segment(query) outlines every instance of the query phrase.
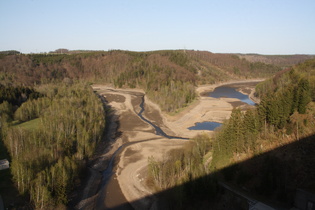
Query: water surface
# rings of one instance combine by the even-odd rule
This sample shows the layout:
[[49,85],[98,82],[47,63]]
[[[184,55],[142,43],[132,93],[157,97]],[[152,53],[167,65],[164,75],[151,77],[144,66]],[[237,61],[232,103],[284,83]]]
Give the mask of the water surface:
[[216,128],[221,126],[222,124],[217,122],[213,122],[208,121],[204,122],[198,122],[194,124],[196,125],[188,128],[190,130],[208,130],[212,131]]
[[237,91],[236,92],[236,88],[234,88],[227,86],[222,86],[215,88],[213,92],[210,92],[208,96],[210,97],[217,98],[222,98],[220,97],[229,98],[236,98],[240,100],[245,103],[249,104],[250,105],[255,105],[255,102],[252,101],[248,96],[248,95],[243,94]]

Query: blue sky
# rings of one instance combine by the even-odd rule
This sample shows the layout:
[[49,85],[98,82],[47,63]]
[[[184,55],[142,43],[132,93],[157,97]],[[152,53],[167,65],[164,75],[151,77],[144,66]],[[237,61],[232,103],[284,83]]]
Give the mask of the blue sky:
[[205,50],[217,53],[249,53],[272,54],[315,54],[315,0],[193,0],[189,1],[183,0],[66,0],[0,0],[0,50],[16,50],[26,53],[35,52],[48,52],[59,48],[93,50],[101,50],[118,49],[136,51],[145,51],[165,49],[184,49]]

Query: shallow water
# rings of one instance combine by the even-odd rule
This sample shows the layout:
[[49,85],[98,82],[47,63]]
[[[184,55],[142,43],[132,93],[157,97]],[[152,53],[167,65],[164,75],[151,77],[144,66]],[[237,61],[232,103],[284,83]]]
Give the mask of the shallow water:
[[194,124],[196,125],[188,128],[190,130],[208,130],[212,131],[216,128],[221,126],[223,124],[221,123],[215,122],[211,122],[205,121],[207,122],[202,122],[200,123],[198,122]]
[[[228,85],[226,86],[220,86],[214,89],[213,92],[211,92],[207,93],[207,96],[215,98],[222,98],[220,97],[227,98],[236,98],[243,102],[253,106],[255,105],[255,102],[254,102],[250,99],[248,95],[242,94],[243,93],[237,91],[235,87],[231,87]],[[221,126],[223,124],[222,123],[207,121],[205,122],[198,122],[194,124],[196,125],[188,128],[190,130],[208,130],[212,131],[216,128]],[[250,85],[255,85],[258,83],[254,83]]]
[[234,88],[227,86],[221,86],[216,88],[215,88],[213,92],[210,92],[208,96],[210,97],[217,98],[222,98],[220,97],[229,98],[236,98],[240,100],[245,103],[249,104],[250,105],[255,105],[255,101],[254,103],[251,99],[249,99],[248,95],[243,94],[237,91],[236,92],[236,88]]

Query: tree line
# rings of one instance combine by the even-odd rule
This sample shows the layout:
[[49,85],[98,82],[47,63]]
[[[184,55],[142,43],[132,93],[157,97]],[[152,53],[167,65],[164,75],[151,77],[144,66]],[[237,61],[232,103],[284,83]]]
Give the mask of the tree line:
[[[174,209],[182,209],[188,203],[202,202],[202,198],[214,198],[217,191],[216,179],[229,182],[263,196],[285,202],[292,200],[292,188],[309,187],[295,179],[301,173],[309,173],[303,178],[312,184],[312,164],[307,147],[314,149],[314,145],[307,146],[303,154],[299,153],[300,148],[291,148],[293,157],[298,157],[294,162],[279,158],[281,155],[285,157],[288,151],[276,154],[271,153],[265,158],[261,157],[251,163],[236,165],[235,164],[247,158],[251,158],[263,153],[271,147],[278,147],[288,141],[293,142],[314,134],[315,117],[315,107],[311,96],[314,79],[315,68],[310,68],[306,71],[304,66],[314,66],[315,60],[306,64],[301,64],[290,70],[285,71],[271,79],[257,86],[257,90],[262,102],[253,109],[246,110],[234,109],[229,119],[214,133],[213,137],[203,135],[195,137],[188,148],[170,152],[169,156],[162,161],[158,161],[151,157],[148,161],[149,174],[147,182],[155,190],[160,191],[172,188]],[[304,160],[305,165],[300,162]]]
[[213,143],[208,135],[200,135],[196,137],[182,149],[178,149],[170,152],[170,153],[163,161],[158,161],[153,157],[148,157],[148,175],[146,183],[153,191],[160,192],[172,188],[171,192],[167,194],[167,204],[170,209],[185,209],[193,203],[194,198],[210,200],[215,197],[216,187],[215,179],[207,176],[210,172],[208,165],[210,163],[209,158],[212,152]]
[[173,112],[185,106],[195,98],[194,87],[199,84],[206,84],[238,78],[254,78],[268,76],[280,70],[280,67],[259,63],[249,63],[248,61],[240,59],[236,55],[222,54],[216,54],[208,52],[172,50],[145,52],[135,52],[116,50],[106,52],[102,51],[96,52],[86,52],[71,54],[40,54],[18,55],[5,55],[0,58],[0,84],[9,85],[26,85],[31,86],[35,84],[43,84],[58,81],[62,81],[66,78],[90,82],[105,83],[113,83],[117,87],[136,87],[144,89],[152,100],[160,105],[164,111]]
[[30,98],[14,111],[11,104],[6,101],[0,104],[1,122],[1,137],[11,156],[11,171],[15,183],[20,193],[29,196],[34,208],[43,208],[51,206],[66,205],[68,201],[68,195],[79,180],[80,175],[85,168],[86,161],[93,155],[96,145],[101,139],[104,131],[105,123],[104,109],[100,100],[89,86],[85,84],[61,85],[46,85],[47,90],[54,90],[50,93],[43,91],[41,97],[34,99]]

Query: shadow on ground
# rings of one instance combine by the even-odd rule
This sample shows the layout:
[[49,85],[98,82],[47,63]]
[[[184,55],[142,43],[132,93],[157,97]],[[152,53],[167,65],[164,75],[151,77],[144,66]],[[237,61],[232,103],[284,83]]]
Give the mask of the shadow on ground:
[[[158,200],[151,207],[151,209],[256,209],[267,209],[270,207],[277,209],[289,209],[295,206],[300,209],[315,208],[315,198],[311,193],[307,198],[307,192],[315,193],[315,134],[308,137],[277,148],[271,151],[260,154],[250,159],[232,165],[223,169],[200,178],[144,198],[130,202],[131,206],[141,206],[143,201]],[[110,209],[126,209],[131,207],[125,203]],[[296,196],[297,192],[306,192],[306,193],[298,196]]]

